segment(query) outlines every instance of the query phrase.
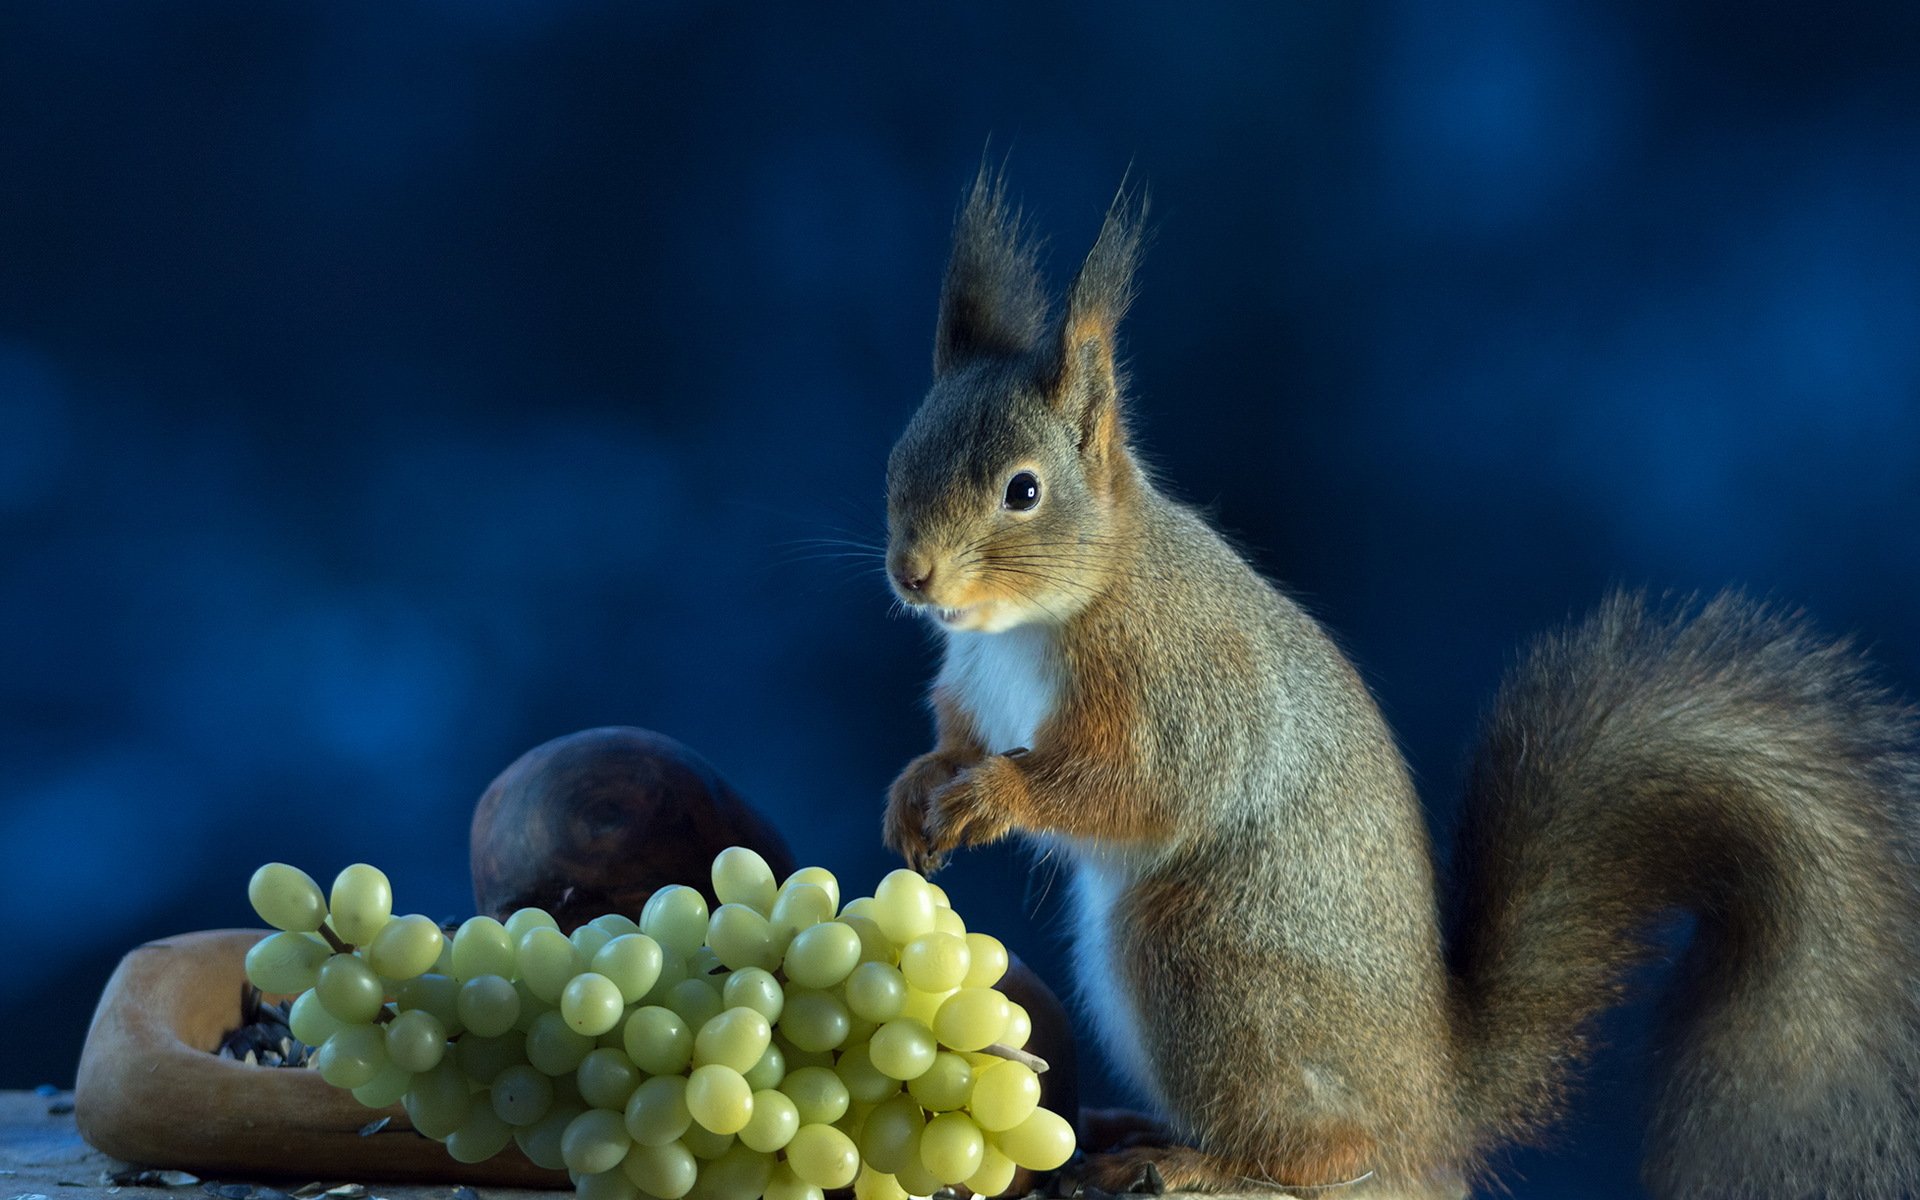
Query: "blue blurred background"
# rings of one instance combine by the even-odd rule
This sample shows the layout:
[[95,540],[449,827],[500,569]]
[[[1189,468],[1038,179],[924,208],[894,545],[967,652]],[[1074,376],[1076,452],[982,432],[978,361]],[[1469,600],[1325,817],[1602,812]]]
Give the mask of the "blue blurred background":
[[[1920,7],[1712,3],[796,6],[523,3],[10,5],[0,8],[0,936],[0,1087],[69,1081],[95,994],[124,949],[181,929],[251,923],[243,883],[258,861],[290,858],[323,879],[356,858],[383,864],[409,911],[467,912],[466,819],[490,777],[532,744],[593,724],[646,724],[688,741],[770,814],[801,856],[870,882],[889,865],[875,834],[884,785],[930,738],[918,698],[935,651],[859,560],[812,557],[802,538],[880,536],[884,454],[927,382],[934,300],[952,212],[989,139],[1051,242],[1050,270],[1065,280],[1128,164],[1152,187],[1158,228],[1128,335],[1139,427],[1155,461],[1336,630],[1378,691],[1446,829],[1466,738],[1514,645],[1620,582],[1690,589],[1735,582],[1809,606],[1829,629],[1861,632],[1900,688],[1920,693],[1920,217]],[[1515,1195],[1633,1195],[1645,1005],[1608,1021],[1609,1049],[1555,1150],[1515,1158]],[[1059,980],[1059,890],[1005,846],[967,856],[943,879],[963,910]],[[1089,1056],[1092,1099],[1120,1099]]]

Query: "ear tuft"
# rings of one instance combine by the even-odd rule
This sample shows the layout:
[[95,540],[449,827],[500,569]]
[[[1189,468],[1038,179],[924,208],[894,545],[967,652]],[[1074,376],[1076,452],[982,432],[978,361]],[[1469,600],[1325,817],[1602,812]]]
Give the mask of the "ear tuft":
[[1104,342],[1110,351],[1119,325],[1133,300],[1135,275],[1143,245],[1148,198],[1144,190],[1134,193],[1124,181],[1107,213],[1095,243],[1070,288],[1062,336],[1062,351],[1070,357],[1075,349],[1092,340]]
[[1067,305],[1054,347],[1050,393],[1053,409],[1078,430],[1080,444],[1091,466],[1113,463],[1126,439],[1120,406],[1121,378],[1116,361],[1117,329],[1133,298],[1135,272],[1143,245],[1147,204],[1144,192],[1136,194],[1123,183],[1106,216],[1095,243],[1069,290]]
[[1038,347],[1047,324],[1047,305],[1037,264],[1037,248],[1024,236],[1020,213],[1007,204],[1004,172],[990,168],[983,162],[956,223],[953,247],[942,290],[934,357],[935,374],[942,374],[970,360],[985,357],[1013,357]]

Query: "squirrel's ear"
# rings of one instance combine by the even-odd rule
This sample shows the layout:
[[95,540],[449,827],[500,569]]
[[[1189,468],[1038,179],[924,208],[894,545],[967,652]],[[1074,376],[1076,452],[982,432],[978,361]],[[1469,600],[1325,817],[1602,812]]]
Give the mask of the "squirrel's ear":
[[1108,212],[1098,237],[1069,292],[1066,311],[1060,326],[1049,392],[1054,410],[1078,429],[1081,449],[1096,465],[1108,461],[1124,439],[1120,408],[1121,379],[1116,363],[1116,333],[1133,297],[1134,275],[1141,249],[1148,202],[1144,193],[1134,197],[1124,186]]
[[1004,176],[983,164],[956,223],[953,247],[942,290],[934,354],[934,373],[940,375],[974,358],[1020,356],[1038,348],[1046,325],[1047,307],[1037,266],[1035,248],[1022,236],[1019,213],[1007,207]]

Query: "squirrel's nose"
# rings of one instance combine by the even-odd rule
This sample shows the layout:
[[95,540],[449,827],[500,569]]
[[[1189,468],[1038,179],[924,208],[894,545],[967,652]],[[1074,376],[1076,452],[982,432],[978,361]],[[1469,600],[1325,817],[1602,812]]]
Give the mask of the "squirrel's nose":
[[895,579],[906,592],[922,593],[932,578],[932,568],[921,569],[916,565],[902,567],[896,571]]

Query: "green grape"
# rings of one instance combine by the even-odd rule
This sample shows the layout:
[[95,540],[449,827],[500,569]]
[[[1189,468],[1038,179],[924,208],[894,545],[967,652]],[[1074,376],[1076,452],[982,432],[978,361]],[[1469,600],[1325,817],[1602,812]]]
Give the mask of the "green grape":
[[909,1096],[897,1094],[873,1108],[860,1128],[858,1146],[863,1161],[876,1170],[888,1173],[897,1172],[916,1152],[916,1142],[925,1123],[919,1105]]
[[879,1102],[899,1090],[900,1081],[883,1073],[872,1063],[869,1053],[869,1043],[859,1043],[844,1050],[833,1068],[845,1086],[852,1101],[871,1104]]
[[1009,965],[1009,956],[1004,944],[990,935],[976,932],[966,934],[965,939],[969,949],[969,968],[960,986],[965,988],[992,987],[1005,975]]
[[882,931],[894,944],[903,946],[919,935],[933,928],[934,902],[926,881],[912,870],[897,869],[885,876],[875,891],[871,915]]
[[969,1177],[982,1166],[985,1144],[985,1139],[979,1126],[963,1112],[944,1112],[934,1117],[927,1124],[921,1138],[919,1150],[922,1165],[944,1184],[957,1184]]
[[510,1030],[500,1036],[492,1037],[479,1036],[470,1032],[454,1043],[454,1055],[460,1070],[477,1085],[486,1086],[493,1084],[502,1072],[511,1067],[528,1065],[525,1049],[525,1034],[516,1030]]
[[902,1009],[902,1017],[917,1020],[931,1028],[940,1008],[957,989],[929,992],[909,986],[907,997]]
[[895,967],[883,962],[865,962],[856,967],[846,981],[846,997],[848,1006],[860,1019],[883,1023],[901,1015],[907,999],[908,986],[902,973]]
[[1038,1171],[1051,1170],[1061,1166],[1072,1154],[1076,1142],[1073,1128],[1065,1119],[1045,1108],[1036,1108],[1020,1123],[1009,1129],[993,1133],[993,1142],[998,1149],[1019,1166]]
[[389,921],[375,936],[366,950],[367,961],[374,971],[387,979],[402,981],[426,973],[435,966],[446,944],[445,936],[437,924],[428,917],[414,914]]
[[646,903],[640,918],[641,929],[658,943],[669,959],[685,959],[701,946],[706,936],[709,917],[708,904],[697,890],[683,885],[669,885],[655,891]]
[[674,986],[668,993],[666,1006],[680,1015],[691,1029],[698,1029],[723,1010],[719,991],[714,985],[701,978],[689,978]]
[[566,1165],[561,1151],[565,1131],[584,1110],[581,1106],[556,1104],[546,1115],[532,1125],[519,1128],[515,1134],[515,1141],[528,1158],[540,1167],[550,1170],[562,1170]]
[[630,1149],[632,1142],[620,1114],[602,1109],[589,1109],[574,1119],[564,1131],[561,1146],[563,1160],[569,1170],[590,1174],[611,1170],[618,1166]]
[[623,1030],[623,1046],[628,1056],[639,1069],[653,1075],[671,1075],[684,1071],[692,1059],[694,1035],[685,1020],[671,1010],[656,1005],[637,1008],[626,1020]]
[[595,1174],[581,1175],[575,1182],[575,1200],[639,1200],[639,1191],[621,1170],[611,1170]]
[[996,1060],[977,1068],[967,1109],[981,1128],[995,1133],[1012,1129],[1025,1120],[1035,1109],[1042,1093],[1036,1073],[1023,1064],[1006,1060]]
[[823,1190],[798,1178],[787,1163],[781,1162],[775,1165],[764,1190],[764,1200],[824,1200]]
[[663,957],[660,947],[651,937],[637,933],[614,935],[590,960],[590,970],[611,980],[619,990],[625,1004],[635,1004],[642,1000],[660,977]]
[[455,1161],[463,1163],[478,1163],[491,1158],[503,1151],[513,1138],[514,1130],[487,1105],[476,1103],[471,1105],[466,1119],[446,1140],[447,1151]]
[[472,1094],[467,1080],[453,1059],[447,1058],[433,1070],[415,1076],[413,1087],[402,1101],[413,1125],[424,1136],[443,1141],[464,1123],[472,1105]]
[[927,880],[927,887],[936,907],[952,909],[951,901],[943,887],[931,880]]
[[702,1171],[701,1190],[711,1189],[710,1194],[728,1200],[756,1200],[763,1195],[772,1176],[775,1160],[772,1154],[755,1150],[743,1142],[736,1142]]
[[786,1061],[786,1066],[789,1071],[808,1066],[832,1067],[835,1061],[834,1051],[822,1051],[804,1050],[792,1044],[776,1027],[774,1045],[780,1049]]
[[1017,1002],[1008,1001],[1009,1014],[1005,1030],[1000,1039],[1004,1044],[1014,1048],[1024,1048],[1031,1036],[1031,1020],[1028,1011]]
[[710,945],[703,945],[685,960],[685,973],[687,977],[704,978],[722,973],[726,969],[720,961]]
[[859,1154],[848,1135],[831,1125],[809,1124],[801,1127],[786,1146],[786,1159],[794,1174],[803,1181],[824,1189],[842,1188],[853,1182],[860,1164]]
[[914,1196],[930,1196],[944,1185],[923,1165],[918,1155],[919,1139],[916,1135],[913,1155],[894,1175],[901,1187]]
[[940,1042],[954,1050],[977,1051],[1004,1038],[1011,1016],[1011,1002],[1000,992],[990,987],[960,988],[942,1004],[935,1017],[933,1029]]
[[263,992],[297,994],[315,987],[320,969],[331,955],[328,946],[317,943],[298,932],[279,932],[268,936],[251,947],[245,957],[246,979]]
[[597,1037],[615,1028],[624,1014],[624,1002],[619,988],[606,977],[591,972],[575,976],[565,987],[560,998],[560,1011],[569,1027],[588,1038]]
[[453,972],[452,959],[452,940],[450,932],[436,925],[436,930],[441,934],[440,947],[434,962],[429,968],[429,972],[451,977]]
[[385,1026],[385,1046],[388,1060],[410,1073],[426,1071],[438,1065],[447,1050],[447,1037],[444,1027],[429,1013],[422,1010],[411,1010],[400,1014]]
[[639,1002],[645,1005],[665,1006],[666,999],[672,989],[690,977],[686,959],[673,957],[662,946],[663,958],[659,976],[652,987]]
[[503,1069],[491,1080],[490,1091],[490,1109],[509,1126],[524,1127],[533,1125],[545,1117],[553,1106],[554,1092],[552,1079],[530,1065],[512,1065]]
[[517,976],[527,984],[536,997],[549,1006],[557,1004],[566,986],[578,972],[581,964],[573,944],[557,928],[535,927],[520,940],[517,952]]
[[688,1109],[696,1123],[709,1131],[720,1134],[734,1134],[744,1127],[751,1118],[753,1107],[753,1093],[740,1072],[718,1063],[695,1067],[688,1078],[686,1101]]
[[452,939],[453,953],[452,976],[462,982],[484,976],[495,976],[511,980],[516,968],[516,942],[500,922],[491,917],[475,916],[463,922]]
[[392,893],[390,884],[385,874],[368,864],[353,864],[341,871],[334,882],[330,895],[329,922],[338,935],[348,943],[362,944],[371,940],[391,918]]
[[640,1082],[640,1073],[621,1049],[602,1047],[589,1052],[576,1072],[576,1082],[583,1099],[592,1107],[622,1110]]
[[891,965],[897,962],[897,951],[893,944],[870,916],[843,914],[837,921],[854,930],[861,940],[860,963],[879,962]]
[[726,1152],[737,1140],[737,1134],[721,1134],[712,1132],[693,1122],[680,1140],[698,1159],[711,1162]]
[[790,1041],[800,1049],[820,1051],[834,1049],[844,1042],[849,1032],[850,1020],[846,1007],[831,994],[818,991],[796,990],[790,992],[780,1020],[780,1028]]
[[467,1030],[479,1037],[497,1037],[511,1030],[519,1018],[521,1008],[520,995],[512,983],[498,975],[486,974],[471,977],[461,984],[456,996],[456,1011]]
[[742,904],[765,917],[774,902],[777,890],[773,873],[763,856],[748,848],[735,846],[721,851],[712,861],[711,878],[715,895],[723,904]]
[[784,1007],[786,993],[780,982],[766,970],[750,967],[731,972],[724,981],[722,992],[723,1005],[727,1008],[747,1007],[759,1013],[769,1022],[777,1022]]
[[674,1143],[686,1133],[693,1119],[686,1103],[687,1077],[676,1074],[662,1074],[645,1080],[634,1091],[624,1107],[624,1118],[630,1137],[639,1145],[657,1147]]
[[872,1036],[869,1043],[869,1055],[874,1066],[888,1076],[902,1081],[914,1079],[931,1067],[938,1049],[934,1034],[922,1022],[903,1017],[883,1024]]
[[801,868],[792,873],[782,885],[782,890],[799,885],[817,886],[827,893],[833,911],[837,911],[841,897],[841,889],[836,876],[826,868],[814,866]]
[[791,1099],[797,1110],[801,1124],[830,1124],[838,1121],[848,1110],[850,1099],[847,1086],[832,1069],[824,1066],[808,1066],[789,1071],[780,1085],[780,1090]]
[[799,1127],[800,1123],[797,1107],[791,1098],[779,1091],[771,1089],[758,1089],[753,1094],[753,1111],[748,1123],[739,1132],[740,1141],[753,1150],[770,1153],[778,1150],[785,1146]]
[[356,1100],[364,1106],[372,1108],[385,1108],[399,1102],[412,1087],[412,1075],[389,1061],[388,1065],[367,1082],[351,1090]]
[[1006,1192],[1012,1183],[1017,1165],[992,1145],[984,1145],[981,1165],[963,1183],[979,1197],[994,1197]]
[[677,1140],[661,1145],[636,1144],[623,1162],[622,1171],[641,1192],[658,1200],[679,1200],[692,1190],[698,1176],[699,1164],[687,1147]]
[[459,1017],[458,1004],[459,984],[450,977],[436,974],[425,974],[401,983],[396,990],[395,997],[396,1007],[402,1011],[417,1009],[427,1011],[439,1020],[450,1036],[460,1033],[465,1028]]
[[932,1066],[907,1084],[908,1092],[926,1109],[937,1112],[955,1110],[964,1107],[971,1097],[974,1077],[973,1068],[961,1054],[942,1051],[935,1055]]
[[378,976],[357,956],[349,954],[334,954],[320,966],[315,989],[328,1012],[345,1024],[371,1023],[384,1004],[384,986]]
[[519,1000],[519,1013],[512,1028],[524,1033],[541,1012],[547,1011],[549,1006],[538,998],[524,980],[515,980],[513,985]]
[[935,906],[933,930],[964,939],[968,931],[963,919],[953,909]]
[[853,1187],[855,1200],[907,1200],[907,1194],[893,1175],[877,1171],[868,1166],[863,1166],[859,1172]]
[[558,922],[546,910],[536,907],[528,907],[520,909],[509,915],[504,924],[511,944],[517,948],[528,933],[537,928],[548,928],[559,932]]
[[594,1046],[593,1040],[571,1028],[559,1011],[550,1009],[537,1017],[526,1033],[526,1051],[529,1062],[546,1074],[556,1076],[573,1073]]
[[742,904],[731,903],[722,905],[713,911],[705,939],[720,963],[733,971],[752,967],[769,969],[779,964],[779,957],[774,948],[773,932],[766,917],[754,909]]
[[771,1044],[771,1028],[763,1014],[743,1007],[725,1010],[704,1023],[695,1037],[693,1064],[697,1066],[715,1063],[729,1067],[743,1075],[757,1064]]
[[576,928],[569,936],[569,940],[574,946],[582,961],[590,963],[592,959],[611,939],[612,935],[601,929],[590,924],[585,924]]
[[289,1010],[289,1028],[295,1038],[311,1047],[317,1047],[345,1025],[326,1010],[317,993],[309,990],[297,996]]
[[779,1087],[786,1076],[785,1053],[776,1045],[769,1045],[756,1063],[742,1075],[756,1092],[763,1089]]
[[263,865],[254,872],[248,884],[248,897],[256,913],[269,925],[277,929],[295,932],[318,931],[327,915],[325,900],[317,883],[307,873],[287,864],[275,862]]
[[825,888],[805,883],[790,883],[782,889],[770,914],[770,921],[782,942],[790,941],[800,931],[833,918],[835,914],[835,904],[832,896]]
[[378,1027],[368,1024],[349,1024],[329,1038],[318,1050],[313,1060],[314,1065],[329,1084],[344,1089],[359,1087],[369,1082],[388,1066],[384,1039]]
[[964,937],[935,931],[920,935],[905,945],[901,950],[900,969],[910,986],[928,992],[946,991],[960,987],[970,965],[970,951]]
[[846,1042],[862,1042],[869,1041],[882,1023],[870,1021],[861,1018],[850,1016],[848,1032]]
[[554,1091],[554,1102],[556,1107],[584,1108],[588,1106],[577,1088],[577,1070],[550,1077]]
[[641,933],[638,923],[623,914],[605,914],[594,919],[588,923],[606,931],[612,939]]
[[595,1048],[622,1049],[624,1042],[624,1028],[626,1020],[638,1006],[623,1007],[613,1027],[599,1035],[595,1039]]
[[831,988],[845,981],[859,963],[862,947],[859,934],[847,924],[829,920],[801,930],[790,943],[784,958],[784,970],[788,978],[803,987],[820,989]]

